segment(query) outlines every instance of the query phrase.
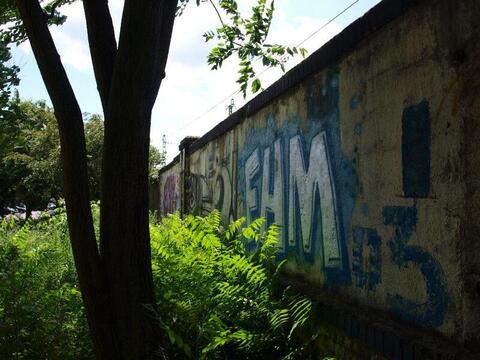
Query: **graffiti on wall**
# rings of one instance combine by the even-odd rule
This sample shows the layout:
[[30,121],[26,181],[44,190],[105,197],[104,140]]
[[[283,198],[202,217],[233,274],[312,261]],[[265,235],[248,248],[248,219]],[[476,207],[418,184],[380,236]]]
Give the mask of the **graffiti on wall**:
[[[335,95],[338,88],[338,77],[330,73],[320,91],[309,95],[309,122],[295,118],[278,128],[275,117],[269,118],[265,129],[253,129],[246,136],[245,148],[240,151],[239,164],[239,195],[249,221],[261,216],[266,218],[268,223],[276,223],[282,227],[283,238],[280,245],[283,254],[294,252],[300,260],[314,263],[319,261],[328,283],[339,285],[354,285],[367,291],[375,292],[382,279],[382,244],[387,244],[391,259],[400,269],[411,267],[419,270],[426,284],[426,301],[410,300],[395,292],[388,294],[388,306],[400,319],[426,326],[441,326],[447,313],[449,299],[445,276],[439,262],[422,247],[407,245],[417,223],[415,207],[385,206],[383,210],[384,225],[394,229],[394,236],[385,243],[376,229],[350,225],[352,214],[359,185],[354,165],[349,162],[343,153],[340,142],[338,100]],[[425,197],[429,184],[428,174],[429,156],[422,155],[422,165],[411,165],[407,160],[412,148],[404,145],[402,150],[409,153],[403,157],[404,183],[416,191],[405,191],[405,195],[412,198]],[[407,108],[403,115],[404,131],[404,144],[410,141],[412,129],[422,130],[421,138],[416,134],[416,148],[423,146],[421,140],[429,146],[429,124],[428,103],[423,102],[418,106]],[[347,253],[347,242],[350,235],[351,258]],[[368,208],[363,208],[363,212],[368,214]]]
[[233,197],[233,186],[231,170],[230,171],[231,163],[229,154],[221,159],[215,157],[211,151],[207,156],[207,160],[206,173],[202,174],[191,173],[187,177],[186,195],[188,211],[194,214],[205,214],[214,209],[219,209],[222,219],[226,222],[233,220],[234,216]]
[[[371,216],[368,204],[356,204],[361,185],[357,175],[355,157],[351,160],[344,154],[340,137],[339,76],[333,71],[326,74],[322,82],[313,82],[307,86],[307,119],[293,115],[281,123],[272,115],[245,132],[243,144],[239,144],[238,157],[228,144],[224,147],[212,145],[195,157],[195,171],[186,174],[185,189],[187,213],[205,214],[215,208],[219,210],[225,222],[244,214],[249,222],[259,217],[265,217],[268,224],[275,223],[281,227],[280,249],[282,257],[294,252],[299,263],[314,264],[314,268],[320,268],[328,285],[354,286],[366,292],[374,292],[382,285],[387,294],[386,305],[398,318],[424,326],[438,327],[444,323],[450,302],[445,274],[438,260],[421,246],[410,244],[418,222],[415,201],[412,206],[381,205],[381,228],[373,228],[352,224],[352,216],[356,205],[365,217]],[[406,107],[401,115],[402,127],[402,182],[405,199],[427,198],[430,191],[430,108],[428,102],[424,100],[418,104]],[[417,271],[425,284],[425,295],[411,300],[401,293],[402,289],[382,279],[382,273],[387,265],[391,268],[392,264],[402,270]],[[170,212],[179,208],[179,183],[177,175],[169,175],[166,180],[163,195],[163,212]],[[355,126],[355,136],[362,136],[362,126]]]
[[266,218],[268,223],[275,223],[282,227],[283,238],[280,245],[283,255],[293,251],[302,259],[310,263],[321,261],[326,277],[335,282],[347,284],[351,282],[346,247],[347,230],[353,211],[355,190],[357,179],[353,166],[348,162],[341,149],[339,128],[338,91],[338,76],[334,73],[329,73],[322,89],[310,88],[309,121],[295,118],[279,127],[274,116],[268,119],[266,129],[251,129],[246,135],[246,143],[239,156],[239,195],[249,221],[261,216]]
[[382,263],[381,254],[381,246],[382,240],[375,229],[360,227],[354,227],[352,230],[353,243],[352,258],[352,273],[354,278],[354,282],[357,287],[370,291],[375,291],[377,286],[380,282],[381,278],[381,267]]
[[[448,308],[450,300],[445,275],[439,262],[430,253],[420,246],[408,244],[415,231],[418,220],[416,207],[414,201],[414,206],[385,206],[382,211],[383,225],[394,228],[394,234],[386,243],[393,263],[401,270],[408,268],[418,269],[425,282],[426,300],[422,302],[414,301],[396,293],[389,293],[388,298],[388,304],[392,312],[402,319],[411,322],[424,326],[438,327],[443,324]],[[430,190],[430,152],[431,124],[430,107],[428,101],[423,100],[419,103],[409,106],[404,109],[402,116],[402,179],[405,198],[417,199],[427,197]],[[352,270],[355,285],[368,291],[374,291],[381,280],[382,266],[381,248],[382,240],[376,229],[360,227],[353,227],[352,232],[353,241],[352,252]]]
[[163,214],[173,213],[174,212],[180,210],[180,177],[176,174],[170,174],[166,179],[163,187],[162,200],[162,208]]
[[415,302],[396,294],[390,294],[389,299],[391,308],[397,315],[405,320],[423,325],[432,326],[439,326],[442,324],[448,309],[449,299],[446,281],[442,268],[439,263],[433,256],[420,246],[409,245],[408,243],[414,232],[417,222],[417,211],[415,207],[390,206],[383,208],[384,225],[393,226],[395,230],[394,235],[387,244],[392,254],[392,261],[400,268],[406,268],[413,265],[419,268],[425,282],[426,288],[426,301],[422,303]]

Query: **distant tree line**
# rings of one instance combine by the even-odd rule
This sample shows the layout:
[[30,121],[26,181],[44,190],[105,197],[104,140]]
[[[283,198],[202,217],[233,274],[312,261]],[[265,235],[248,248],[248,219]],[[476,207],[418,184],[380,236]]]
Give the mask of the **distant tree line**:
[[[48,106],[44,101],[27,101],[21,100],[17,91],[12,89],[18,84],[18,67],[5,65],[10,58],[9,49],[0,44],[0,180],[0,207],[16,204],[20,202],[25,203],[29,210],[43,210],[51,198],[57,199],[63,197],[62,188],[62,169],[60,153],[60,142],[58,128],[53,109]],[[99,115],[84,114],[84,125],[86,142],[87,160],[91,200],[100,200],[101,188],[101,174],[104,128],[103,118]],[[158,166],[164,163],[163,154],[156,148],[150,145],[150,178],[155,180]]]

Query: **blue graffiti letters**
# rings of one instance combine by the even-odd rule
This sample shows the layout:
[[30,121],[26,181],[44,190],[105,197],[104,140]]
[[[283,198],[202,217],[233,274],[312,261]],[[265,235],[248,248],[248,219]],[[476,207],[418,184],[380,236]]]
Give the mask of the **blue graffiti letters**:
[[353,253],[352,272],[354,276],[355,283],[357,287],[364,288],[370,291],[374,291],[381,280],[381,238],[375,229],[360,227],[355,227],[352,229],[353,239]]
[[[269,221],[284,227],[284,239],[289,239],[281,243],[281,252],[294,248],[309,262],[314,262],[318,250],[321,254],[324,268],[342,268],[342,262],[335,193],[332,170],[329,158],[327,139],[324,131],[312,137],[309,150],[304,151],[304,141],[302,135],[296,135],[290,138],[288,144],[288,176],[285,176],[283,167],[285,150],[282,146],[282,139],[275,140],[272,146],[264,149],[255,149],[245,161],[244,171],[246,182],[246,197],[247,215],[249,222],[259,216],[264,216]],[[283,191],[288,188],[288,192]]]
[[390,206],[383,209],[384,224],[394,226],[395,232],[393,238],[387,243],[391,250],[394,263],[401,267],[406,267],[410,264],[420,266],[420,270],[425,280],[426,286],[427,299],[425,303],[416,303],[397,294],[391,295],[389,300],[391,308],[398,316],[404,320],[416,323],[425,326],[430,326],[434,327],[439,326],[443,323],[448,307],[449,302],[446,279],[441,266],[435,258],[421,247],[407,244],[415,229],[417,222],[417,212],[415,207]]

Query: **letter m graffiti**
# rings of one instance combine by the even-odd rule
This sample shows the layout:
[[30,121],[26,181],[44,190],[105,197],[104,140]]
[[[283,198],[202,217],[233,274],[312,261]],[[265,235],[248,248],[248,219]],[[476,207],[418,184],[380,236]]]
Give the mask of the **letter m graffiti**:
[[288,243],[289,247],[296,247],[298,254],[302,254],[307,261],[314,262],[317,254],[320,250],[324,268],[342,269],[342,261],[339,228],[337,213],[337,207],[332,169],[328,152],[327,139],[325,132],[321,132],[312,138],[309,151],[304,148],[302,136],[297,135],[290,139],[289,144],[289,200]]

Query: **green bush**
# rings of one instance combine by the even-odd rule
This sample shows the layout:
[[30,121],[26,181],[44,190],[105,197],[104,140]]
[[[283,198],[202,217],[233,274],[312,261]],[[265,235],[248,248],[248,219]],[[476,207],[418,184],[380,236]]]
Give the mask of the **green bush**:
[[[155,313],[167,338],[167,352],[172,359],[314,359],[310,347],[316,337],[307,335],[305,324],[311,312],[312,304],[306,297],[291,295],[289,290],[276,285],[276,279],[284,262],[276,262],[278,230],[274,225],[265,231],[264,219],[260,219],[245,227],[243,219],[235,221],[226,228],[221,227],[219,213],[215,211],[206,217],[187,216],[184,220],[177,215],[171,215],[159,223],[151,222],[152,262],[158,302],[156,306],[145,305]],[[1,223],[0,237],[0,359],[44,359],[54,360],[93,359],[89,337],[70,247],[65,213],[61,209],[59,214],[34,222],[27,222],[20,226],[6,220]],[[98,233],[99,204],[93,204],[92,208]],[[299,340],[297,332],[302,332],[302,339],[309,339],[306,343]]]
[[221,228],[219,212],[215,211],[205,217],[187,216],[184,220],[175,214],[163,219],[160,224],[151,226],[153,262],[158,302],[157,307],[161,324],[170,339],[170,350],[173,358],[216,359],[308,359],[305,349],[307,344],[302,344],[296,337],[296,331],[308,320],[312,307],[311,301],[307,297],[290,295],[288,290],[275,285],[275,279],[284,262],[277,263],[275,259],[278,252],[278,229],[273,225],[266,231],[264,219],[259,219],[244,228],[244,218],[231,223],[227,229]]
[[20,227],[3,219],[0,230],[0,359],[47,359],[51,360],[86,359],[93,359],[85,317],[69,243],[65,214],[63,213],[36,223],[27,222]]

